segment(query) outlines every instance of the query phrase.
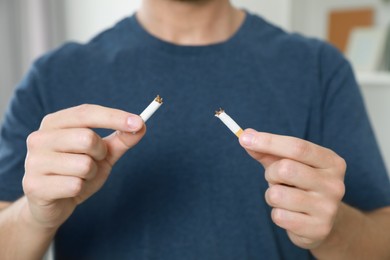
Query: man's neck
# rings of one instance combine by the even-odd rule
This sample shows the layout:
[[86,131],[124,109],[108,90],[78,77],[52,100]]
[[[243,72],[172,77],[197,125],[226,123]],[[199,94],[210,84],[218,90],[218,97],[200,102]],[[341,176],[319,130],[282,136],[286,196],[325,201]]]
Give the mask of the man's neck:
[[206,45],[225,41],[231,37],[238,29],[242,23],[245,16],[244,12],[236,9],[230,4],[229,0],[143,0],[141,7],[137,13],[137,18],[144,28],[153,35],[163,40],[180,45]]

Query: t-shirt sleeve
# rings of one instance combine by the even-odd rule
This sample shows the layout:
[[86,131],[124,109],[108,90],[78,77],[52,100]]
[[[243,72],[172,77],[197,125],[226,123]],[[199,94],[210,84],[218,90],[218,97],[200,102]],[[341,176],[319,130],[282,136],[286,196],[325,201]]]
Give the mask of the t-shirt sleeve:
[[43,104],[39,89],[39,77],[36,69],[34,66],[22,81],[17,88],[5,114],[0,133],[0,201],[14,201],[23,195],[22,180],[24,173],[24,162],[26,154],[26,140],[29,134],[39,128],[40,122],[43,115]]
[[358,208],[362,210],[371,210],[390,205],[390,186],[389,179],[383,159],[381,155],[371,126],[369,120],[359,88],[350,65],[335,48],[325,45],[322,52],[320,60],[320,72],[321,84],[323,87],[323,100],[322,104],[323,122],[322,133],[324,145],[325,146],[335,151],[346,160],[347,166],[347,170],[345,179],[346,189],[344,200],[347,204]]

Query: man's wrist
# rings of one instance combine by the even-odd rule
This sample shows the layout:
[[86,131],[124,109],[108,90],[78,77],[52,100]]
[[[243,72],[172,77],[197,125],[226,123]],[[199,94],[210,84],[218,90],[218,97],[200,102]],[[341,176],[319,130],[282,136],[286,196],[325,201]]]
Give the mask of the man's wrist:
[[55,234],[59,227],[48,227],[43,225],[36,220],[32,214],[29,205],[28,201],[26,197],[22,197],[18,203],[20,203],[18,207],[18,212],[16,215],[16,222],[21,228],[26,229],[32,229],[33,231],[48,237],[54,237]]
[[360,237],[360,233],[362,233],[366,224],[365,215],[353,208],[343,203],[340,204],[339,210],[335,219],[333,227],[327,238],[317,247],[311,250],[312,254],[319,259],[348,259],[347,255],[350,250],[351,246],[354,246],[355,240]]

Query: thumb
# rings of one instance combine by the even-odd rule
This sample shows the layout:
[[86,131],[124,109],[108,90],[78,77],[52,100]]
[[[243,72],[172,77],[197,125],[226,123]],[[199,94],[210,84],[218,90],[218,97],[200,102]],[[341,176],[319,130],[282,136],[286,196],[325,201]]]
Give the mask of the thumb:
[[138,116],[134,116],[132,121],[134,132],[126,132],[118,130],[103,139],[106,144],[107,148],[107,152],[106,161],[112,166],[117,162],[126,151],[130,149],[138,143],[143,137],[145,135],[146,129],[145,125],[142,119]]

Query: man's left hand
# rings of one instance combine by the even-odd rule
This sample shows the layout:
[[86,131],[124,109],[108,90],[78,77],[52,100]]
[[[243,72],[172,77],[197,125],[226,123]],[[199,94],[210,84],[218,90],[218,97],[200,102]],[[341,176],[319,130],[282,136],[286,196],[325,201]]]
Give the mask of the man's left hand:
[[344,160],[334,152],[328,149],[298,138],[259,132],[248,128],[239,139],[240,143],[254,159],[260,162],[265,167],[265,178],[269,184],[265,197],[266,201],[272,208],[272,219],[275,224],[285,229],[292,242],[301,248],[310,249],[316,248],[328,237],[331,232],[345,192],[344,179],[346,164]]

